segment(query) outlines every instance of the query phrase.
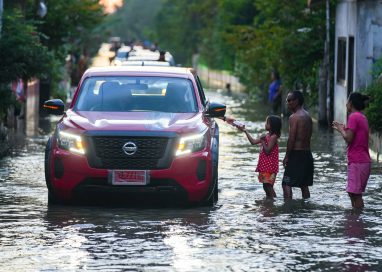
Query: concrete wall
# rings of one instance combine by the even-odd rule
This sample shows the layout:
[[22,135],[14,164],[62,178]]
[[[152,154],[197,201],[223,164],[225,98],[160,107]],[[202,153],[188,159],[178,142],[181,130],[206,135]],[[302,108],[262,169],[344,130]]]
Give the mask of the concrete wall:
[[238,78],[234,76],[233,76],[227,71],[221,71],[209,69],[208,67],[201,65],[197,65],[195,66],[198,76],[207,86],[204,87],[212,88],[216,88],[225,89],[228,82],[231,86],[231,90],[234,91],[243,91],[245,88],[245,86],[241,84]]
[[[355,40],[354,50],[355,54],[354,59],[354,79],[353,90],[356,91],[369,85],[372,80],[371,71],[373,63],[382,57],[382,1],[368,0],[359,1],[355,0],[339,0],[336,7],[335,46],[335,65],[334,69],[335,73],[334,90],[334,119],[346,123],[347,116],[346,111],[346,107],[348,84],[348,72],[346,69],[346,80],[342,83],[337,82],[337,61],[338,37],[345,37],[347,41],[346,67],[348,70],[349,52],[349,37],[353,36]],[[381,133],[372,132],[370,135],[370,153],[374,159],[381,161],[382,147],[382,137]]]
[[382,56],[382,1],[375,1],[369,0],[367,1],[358,1],[357,8],[357,34],[356,39],[357,43],[356,60],[357,64],[356,75],[356,81],[357,83],[356,88],[363,88],[370,84],[372,80],[371,73],[370,73],[373,63]]
[[[382,56],[382,1],[366,0],[363,1],[349,0],[338,1],[336,9],[335,46],[335,65],[334,69],[335,73],[334,90],[334,119],[342,122],[346,122],[346,109],[347,91],[348,87],[347,82],[348,71],[346,69],[346,80],[341,83],[337,82],[337,60],[338,38],[344,36],[347,40],[347,47],[349,46],[349,37],[353,36],[355,40],[354,50],[355,54],[354,59],[354,75],[353,90],[357,90],[365,87],[370,84],[372,79],[370,73],[373,63]],[[347,48],[346,67],[348,68],[349,53]]]
[[[356,12],[356,0],[344,0],[342,1],[338,1],[335,14],[336,18],[335,29],[335,42],[334,83],[334,119],[341,122],[346,123],[346,112],[347,90],[347,79],[343,82],[337,82],[337,68],[338,46],[338,38],[341,37],[346,38],[347,47],[349,43],[349,36],[355,36],[356,32],[357,15]],[[348,51],[347,49],[346,60],[346,68],[348,65]],[[348,73],[347,68],[345,73],[346,77]],[[355,52],[356,50],[357,45],[355,45]],[[357,44],[357,41],[354,42]]]
[[381,162],[382,160],[381,154],[382,154],[382,133],[372,132],[369,137],[369,142],[370,154],[372,158],[378,162]]

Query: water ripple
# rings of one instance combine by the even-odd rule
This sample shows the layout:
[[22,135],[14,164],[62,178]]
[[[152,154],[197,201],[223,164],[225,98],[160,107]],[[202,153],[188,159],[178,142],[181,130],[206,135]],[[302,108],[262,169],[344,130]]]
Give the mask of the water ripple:
[[[295,200],[285,202],[282,197],[281,183],[283,168],[281,161],[284,156],[287,137],[287,128],[285,119],[280,143],[280,172],[277,176],[275,190],[278,197],[273,201],[265,200],[263,189],[254,172],[258,158],[259,148],[249,144],[244,134],[218,120],[220,128],[219,203],[213,208],[200,208],[178,209],[174,208],[148,209],[129,207],[80,207],[66,206],[48,207],[43,167],[45,137],[29,140],[15,147],[10,156],[0,162],[0,271],[34,271],[257,271],[382,271],[382,192],[381,167],[374,165],[365,197],[366,209],[361,213],[352,212],[346,191],[346,147],[339,135],[315,127],[312,145],[315,167],[314,185],[311,189],[312,198],[304,201],[299,190],[293,190]],[[228,114],[243,121],[254,136],[264,133],[264,121],[266,112],[261,106],[238,99],[209,92],[211,100],[228,103]]]

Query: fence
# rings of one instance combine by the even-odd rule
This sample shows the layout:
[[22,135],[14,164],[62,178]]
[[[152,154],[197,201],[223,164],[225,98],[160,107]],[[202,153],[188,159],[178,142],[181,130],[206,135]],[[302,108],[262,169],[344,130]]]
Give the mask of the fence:
[[245,86],[241,84],[238,78],[232,75],[227,71],[223,71],[213,70],[203,65],[199,64],[195,67],[199,77],[207,87],[225,89],[227,84],[231,84],[230,85],[232,91],[240,92],[244,90],[245,90]]

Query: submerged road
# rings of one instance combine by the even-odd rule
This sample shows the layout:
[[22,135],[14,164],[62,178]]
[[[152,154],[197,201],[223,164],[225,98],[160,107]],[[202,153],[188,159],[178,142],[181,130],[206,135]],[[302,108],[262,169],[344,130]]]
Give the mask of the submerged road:
[[[198,271],[304,271],[308,270],[331,271],[382,271],[382,177],[381,168],[374,164],[367,191],[364,198],[366,207],[362,213],[354,213],[345,190],[346,176],[346,146],[340,136],[329,131],[315,127],[312,143],[316,168],[315,183],[311,190],[311,199],[302,201],[300,191],[294,190],[294,201],[285,203],[282,197],[281,182],[283,166],[274,186],[278,196],[274,202],[265,200],[263,190],[254,173],[259,151],[257,146],[250,146],[244,134],[219,121],[220,129],[219,201],[214,208],[157,208],[80,206],[62,206],[48,207],[44,173],[44,144],[47,137],[29,138],[14,147],[10,156],[0,160],[0,271]],[[208,95],[212,101],[227,103],[229,110],[228,114],[245,122],[249,130],[255,135],[264,131],[265,110],[256,104],[248,102],[239,97],[233,98],[211,91]],[[285,120],[280,145],[280,160],[284,157],[287,134],[287,125]]]

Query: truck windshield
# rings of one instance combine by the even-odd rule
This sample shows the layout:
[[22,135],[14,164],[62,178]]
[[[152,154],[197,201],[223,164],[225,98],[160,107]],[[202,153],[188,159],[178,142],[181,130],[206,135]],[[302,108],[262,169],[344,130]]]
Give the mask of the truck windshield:
[[79,95],[74,107],[75,111],[101,111],[118,112],[141,111],[154,111],[165,112],[182,113],[197,112],[197,105],[195,97],[195,93],[191,80],[181,78],[159,77],[91,77],[86,79],[82,85]]

